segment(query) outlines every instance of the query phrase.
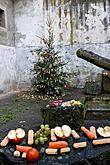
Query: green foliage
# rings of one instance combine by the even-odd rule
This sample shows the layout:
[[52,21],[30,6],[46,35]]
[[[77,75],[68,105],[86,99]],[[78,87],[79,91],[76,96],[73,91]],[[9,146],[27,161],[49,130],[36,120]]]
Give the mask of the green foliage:
[[32,52],[37,58],[36,62],[34,64],[34,68],[35,82],[33,86],[34,91],[38,93],[38,92],[45,95],[54,96],[56,95],[57,96],[61,94],[64,90],[65,87],[67,83],[67,77],[70,75],[65,72],[64,71],[64,66],[67,64],[62,61],[61,56],[60,56],[58,51],[55,51],[53,44],[54,44],[54,37],[53,32],[52,23],[51,19],[48,19],[47,23],[48,31],[48,37],[46,38],[44,37],[40,39],[44,42],[44,47],[40,48],[41,49],[33,50]]

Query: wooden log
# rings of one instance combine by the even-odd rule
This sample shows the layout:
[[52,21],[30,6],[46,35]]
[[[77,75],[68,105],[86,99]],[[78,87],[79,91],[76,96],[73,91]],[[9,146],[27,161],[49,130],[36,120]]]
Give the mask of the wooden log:
[[99,67],[107,70],[110,71],[110,59],[108,59],[104,57],[100,56],[96,54],[91,51],[88,51],[81,48],[82,49],[78,49],[76,53],[77,55],[77,57],[81,58]]

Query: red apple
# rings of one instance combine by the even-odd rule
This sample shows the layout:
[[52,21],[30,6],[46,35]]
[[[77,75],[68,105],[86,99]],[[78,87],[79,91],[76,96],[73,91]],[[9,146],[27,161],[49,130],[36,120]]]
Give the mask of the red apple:
[[31,149],[29,149],[26,154],[26,159],[29,161],[38,161],[40,157],[39,151],[37,149],[33,148]]
[[8,134],[8,138],[11,142],[15,143],[19,143],[23,141],[25,136],[25,132],[22,128],[18,128],[15,130],[10,130]]

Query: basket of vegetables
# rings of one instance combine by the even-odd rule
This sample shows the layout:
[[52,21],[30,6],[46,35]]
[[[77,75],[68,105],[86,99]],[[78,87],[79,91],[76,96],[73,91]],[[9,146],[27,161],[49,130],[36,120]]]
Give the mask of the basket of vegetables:
[[80,128],[81,124],[82,126],[84,122],[85,113],[85,109],[83,104],[79,101],[72,100],[64,102],[63,100],[53,100],[49,102],[49,104],[45,107],[41,109],[42,116],[44,120],[44,123],[50,123],[48,124],[52,127],[54,127],[58,125],[60,126],[66,124],[73,128]]

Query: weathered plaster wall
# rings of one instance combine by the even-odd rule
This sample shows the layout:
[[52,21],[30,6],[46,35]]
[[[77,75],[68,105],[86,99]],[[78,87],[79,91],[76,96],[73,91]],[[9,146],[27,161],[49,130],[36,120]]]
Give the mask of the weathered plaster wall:
[[106,43],[110,41],[110,4],[109,0],[95,0],[95,2],[91,0],[92,1],[80,0],[79,1],[73,0],[64,0],[32,0],[34,1],[28,0],[19,0],[15,1],[15,12],[16,34],[16,46],[23,46],[21,45],[30,46],[34,46],[39,44],[39,39],[34,36],[37,35],[45,35],[46,33],[45,27],[45,23],[47,20],[47,15],[50,14],[52,19],[54,19],[54,23],[53,23],[55,34],[55,40],[57,45],[62,43],[64,45],[72,45],[75,43]]
[[4,28],[0,27],[0,44],[10,46],[14,46],[14,17],[13,13],[14,15],[14,10],[12,0],[0,0],[0,8],[4,10],[5,16],[5,21],[6,27]]
[[10,90],[15,90],[17,89],[16,76],[16,57],[14,45],[14,12],[13,12],[14,10],[12,0],[0,0],[0,7],[3,11],[4,9],[5,19],[5,28],[4,28],[0,26],[0,93],[5,92],[12,91]]
[[17,89],[16,68],[16,59],[15,48],[11,47],[5,46],[0,45],[0,93],[5,92],[12,91],[10,90],[15,90]]
[[56,48],[59,48],[61,52],[63,58],[69,62],[67,67],[68,71],[72,72],[74,76],[72,81],[71,81],[73,85],[75,85],[79,87],[83,87],[86,79],[94,78],[98,72],[101,72],[101,69],[83,60],[76,57],[76,50],[81,47],[93,51],[98,54],[109,58],[110,46],[110,4],[109,0],[87,0],[89,1],[83,0],[48,0],[15,0],[15,40],[17,59],[18,80],[18,84],[22,86],[22,82],[24,85],[25,83],[29,85],[30,79],[30,72],[31,56],[30,50],[31,50],[35,47],[41,46],[42,44],[41,40],[37,36],[46,36],[46,25],[47,17],[49,14],[53,20],[54,18],[53,28],[54,26],[55,44]]
[[40,40],[35,36],[38,35],[42,35],[42,31],[43,33],[45,26],[44,28],[44,24],[43,11],[43,1],[41,0],[15,0],[15,33],[15,45],[18,47],[34,46],[38,46],[40,42]]
[[35,58],[30,51],[30,49],[35,49],[35,47],[16,47],[16,69],[17,87],[18,89],[22,89],[24,90],[29,87],[30,87],[31,81],[31,80],[33,76],[31,73],[31,71],[33,68],[33,63],[35,60]]

